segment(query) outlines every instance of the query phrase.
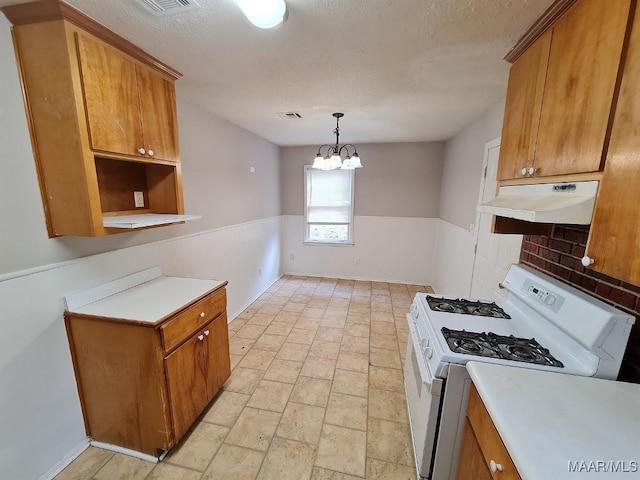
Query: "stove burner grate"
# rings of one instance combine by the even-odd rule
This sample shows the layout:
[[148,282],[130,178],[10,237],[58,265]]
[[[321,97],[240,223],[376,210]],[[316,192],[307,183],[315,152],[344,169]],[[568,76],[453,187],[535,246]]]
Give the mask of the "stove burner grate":
[[548,349],[541,346],[534,338],[530,339],[518,338],[512,335],[504,336],[490,332],[488,333],[470,332],[463,330],[452,330],[442,326],[441,331],[451,351],[455,353],[488,357],[563,368],[564,364],[552,356]]
[[466,299],[451,299],[435,297],[426,295],[426,299],[430,309],[437,312],[452,313],[499,318],[510,319],[511,317],[500,307],[494,302],[490,302],[474,301]]

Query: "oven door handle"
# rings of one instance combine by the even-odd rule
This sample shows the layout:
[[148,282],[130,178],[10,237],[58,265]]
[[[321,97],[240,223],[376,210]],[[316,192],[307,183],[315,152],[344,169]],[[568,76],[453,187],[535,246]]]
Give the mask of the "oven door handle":
[[[443,380],[435,377],[432,375],[428,365],[425,360],[421,349],[417,331],[410,314],[407,314],[406,317],[409,328],[409,335],[412,341],[415,358],[419,371],[422,382],[432,395],[441,395]],[[408,357],[405,361],[412,361]]]

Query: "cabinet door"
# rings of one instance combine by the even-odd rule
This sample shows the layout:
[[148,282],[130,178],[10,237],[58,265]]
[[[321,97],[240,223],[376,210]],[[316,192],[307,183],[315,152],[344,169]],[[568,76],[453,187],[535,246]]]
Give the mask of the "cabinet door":
[[540,117],[551,41],[552,31],[548,30],[519,57],[510,69],[502,132],[498,176],[498,180],[505,180],[519,178],[523,176],[521,172],[523,168],[527,169],[533,165],[536,143],[540,121]]
[[600,185],[587,247],[586,254],[594,260],[594,269],[610,276],[640,286],[640,192],[640,97],[640,16],[637,15],[632,32],[615,115],[604,173]]
[[153,157],[162,159],[175,161],[179,160],[179,150],[175,92],[174,83],[161,75],[138,65],[137,69],[140,100],[140,108],[142,120],[144,149],[153,151]]
[[188,429],[207,404],[206,385],[206,374],[204,360],[203,336],[201,332],[197,332],[185,343],[165,358],[165,366],[168,385],[170,405],[172,415],[174,434],[176,440],[180,438]]
[[76,38],[82,77],[82,85],[92,150],[130,155],[138,155],[138,149],[142,147],[142,130],[139,106],[136,72],[136,65],[128,58],[120,53],[114,48],[99,40],[84,34],[78,33]]
[[229,377],[231,372],[230,367],[230,361],[228,331],[227,318],[226,311],[219,316],[205,328],[205,333],[208,331],[206,346],[207,364],[207,398],[209,402],[216,394]]
[[490,471],[485,462],[485,460],[468,418],[466,418],[465,423],[461,447],[457,475],[457,480],[492,480],[492,476]]
[[604,2],[600,0],[579,0],[554,26],[535,159],[536,176],[547,176],[600,171],[603,165],[603,151],[607,134],[629,14],[631,0],[617,0],[613,2]]

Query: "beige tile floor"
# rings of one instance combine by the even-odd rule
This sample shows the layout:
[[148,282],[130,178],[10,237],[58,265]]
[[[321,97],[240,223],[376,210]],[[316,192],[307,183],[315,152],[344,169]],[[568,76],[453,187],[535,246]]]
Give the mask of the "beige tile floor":
[[235,480],[285,480],[416,479],[401,369],[408,335],[405,318],[415,291],[432,291],[423,286],[304,277],[284,276],[229,325],[232,374],[222,390],[184,438],[159,465],[90,446],[54,480]]

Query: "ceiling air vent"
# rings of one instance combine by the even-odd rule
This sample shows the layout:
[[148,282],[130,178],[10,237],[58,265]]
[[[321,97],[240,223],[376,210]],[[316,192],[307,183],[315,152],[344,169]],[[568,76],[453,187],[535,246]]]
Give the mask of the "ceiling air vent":
[[280,112],[276,114],[283,118],[297,119],[302,118],[302,117],[301,113],[297,112]]
[[160,15],[175,14],[199,8],[201,6],[194,0],[136,0],[137,2],[156,15]]

